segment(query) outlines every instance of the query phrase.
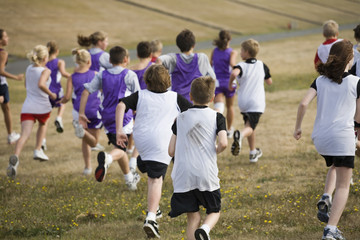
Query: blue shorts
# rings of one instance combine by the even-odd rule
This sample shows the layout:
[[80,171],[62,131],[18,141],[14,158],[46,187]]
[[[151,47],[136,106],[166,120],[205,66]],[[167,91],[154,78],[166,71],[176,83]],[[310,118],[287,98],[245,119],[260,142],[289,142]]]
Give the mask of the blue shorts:
[[9,96],[9,94],[8,85],[4,84],[2,85],[0,85],[0,96],[3,96],[4,98],[4,102],[2,103],[8,103],[10,99]]

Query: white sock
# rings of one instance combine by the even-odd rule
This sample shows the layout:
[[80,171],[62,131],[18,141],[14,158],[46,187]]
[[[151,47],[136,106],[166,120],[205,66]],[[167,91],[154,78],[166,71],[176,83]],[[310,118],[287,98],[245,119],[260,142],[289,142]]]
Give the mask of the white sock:
[[113,158],[112,155],[105,153],[107,156],[106,156],[108,161],[107,161],[109,165],[113,162]]
[[256,148],[255,150],[251,150],[250,153],[251,154],[256,154]]
[[329,228],[331,232],[336,232],[337,226],[328,225],[327,224],[325,228]]
[[210,231],[210,229],[209,225],[205,224],[204,224],[199,228],[202,228],[208,235]]
[[129,163],[129,167],[132,169],[136,169],[137,165],[137,158],[133,157],[131,157]]
[[62,121],[62,117],[57,116],[56,119],[56,120],[61,121]]
[[322,195],[326,197],[327,196],[328,196],[331,203],[332,199],[332,196],[327,193],[325,193]]
[[146,218],[148,220],[156,221],[156,213],[150,212],[148,212]]
[[126,182],[132,182],[133,180],[133,175],[131,171],[129,171],[129,173],[124,175],[125,181]]

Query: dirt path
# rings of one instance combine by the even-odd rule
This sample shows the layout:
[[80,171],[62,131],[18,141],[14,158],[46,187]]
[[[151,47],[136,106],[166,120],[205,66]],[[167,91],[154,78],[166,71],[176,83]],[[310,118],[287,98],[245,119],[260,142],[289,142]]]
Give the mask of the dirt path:
[[[240,45],[242,41],[243,41],[249,38],[253,38],[261,42],[265,42],[284,39],[302,36],[317,34],[322,34],[322,27],[318,27],[320,28],[315,28],[303,30],[295,30],[284,32],[280,32],[268,34],[255,35],[251,35],[238,37],[232,39],[231,44],[234,46]],[[18,60],[8,63],[6,69],[7,71],[16,74],[23,73],[26,69],[30,62],[26,59],[22,59]],[[209,49],[213,48],[212,41],[205,41],[196,43],[196,51],[200,51],[202,49]],[[163,51],[164,54],[172,52],[178,52],[178,48],[174,45],[169,46],[164,46]],[[66,63],[66,67],[74,67],[74,62],[71,56],[61,57]],[[354,23],[352,24],[340,25],[340,30],[350,30],[354,28],[358,23]],[[130,49],[129,52],[131,59],[136,59],[136,49]]]

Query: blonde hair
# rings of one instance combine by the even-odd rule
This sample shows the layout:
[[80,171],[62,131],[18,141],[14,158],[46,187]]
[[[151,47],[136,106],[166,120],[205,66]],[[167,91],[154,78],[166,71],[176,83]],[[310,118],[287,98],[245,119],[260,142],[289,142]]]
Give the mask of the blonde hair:
[[147,86],[147,89],[153,92],[160,93],[164,92],[171,86],[170,77],[170,76],[167,69],[162,65],[155,64],[153,65],[152,65],[145,71],[144,76],[144,80]]
[[251,39],[249,39],[241,43],[241,47],[246,51],[249,53],[250,57],[255,58],[257,55],[259,51],[260,45],[257,40]]
[[338,35],[339,25],[333,20],[327,20],[329,21],[325,21],[323,25],[323,33],[324,37],[328,38],[332,37],[336,37]]
[[72,50],[72,54],[74,57],[74,61],[78,64],[80,65],[87,64],[90,59],[91,61],[91,56],[89,52],[87,50],[83,49],[74,49]]
[[150,43],[150,45],[152,52],[152,53],[156,53],[157,52],[162,51],[163,45],[161,41],[157,39],[154,40],[153,39]]
[[42,45],[37,45],[27,54],[27,58],[32,62],[36,64],[40,64],[45,58],[49,56],[48,50],[47,47],[46,47]]
[[107,33],[106,33],[102,31],[99,31],[95,32],[89,36],[84,36],[79,34],[77,37],[78,41],[77,39],[79,45],[85,47],[89,47],[92,45],[96,45],[99,41],[103,41],[104,40],[108,37]]
[[191,84],[191,91],[190,91],[192,98],[196,103],[203,104],[208,104],[211,100],[215,93],[215,81],[212,77],[208,76],[203,76],[193,80]]

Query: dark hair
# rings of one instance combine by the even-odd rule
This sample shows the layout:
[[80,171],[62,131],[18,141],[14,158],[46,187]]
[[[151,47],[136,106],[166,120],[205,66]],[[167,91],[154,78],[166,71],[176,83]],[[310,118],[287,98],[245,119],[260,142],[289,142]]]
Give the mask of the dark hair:
[[50,55],[54,54],[59,49],[57,43],[55,41],[51,41],[47,43],[47,46],[49,54]]
[[211,100],[215,93],[215,81],[212,77],[208,76],[203,76],[193,80],[191,84],[191,91],[190,91],[192,98],[196,103],[203,104],[208,104]]
[[160,93],[166,92],[167,89],[171,86],[170,77],[170,76],[167,69],[162,65],[157,64],[153,64],[145,71],[144,76],[144,80],[147,86],[147,89],[153,92]]
[[186,29],[185,29],[178,34],[176,38],[176,44],[180,50],[182,52],[186,52],[190,50],[191,48],[195,46],[195,37],[193,33],[190,30]]
[[324,75],[329,78],[333,81],[339,84],[343,83],[342,82],[342,76],[346,67],[349,62],[353,57],[353,46],[351,42],[347,40],[337,42],[331,47],[330,51],[329,56],[326,63],[320,63],[317,67],[317,71],[322,75]]
[[79,45],[84,47],[88,47],[92,45],[95,45],[99,42],[97,41],[102,41],[106,39],[108,34],[102,31],[98,31],[96,32],[95,32],[89,36],[78,35],[77,38],[78,39],[77,41]]
[[115,46],[111,48],[109,52],[110,56],[110,63],[114,64],[115,65],[123,63],[123,62],[125,58],[128,54],[127,50],[120,46]]
[[137,54],[139,58],[147,58],[151,56],[152,50],[150,42],[146,41],[142,41],[138,43],[137,48]]
[[217,46],[219,49],[224,50],[228,47],[227,46],[228,43],[231,39],[231,35],[229,31],[225,30],[221,30],[219,33],[219,34],[218,38],[213,41],[213,45]]
[[3,33],[6,31],[4,29],[0,29],[0,39],[4,38],[3,37]]
[[360,24],[358,25],[353,29],[354,33],[354,38],[357,40],[355,41],[360,41]]

